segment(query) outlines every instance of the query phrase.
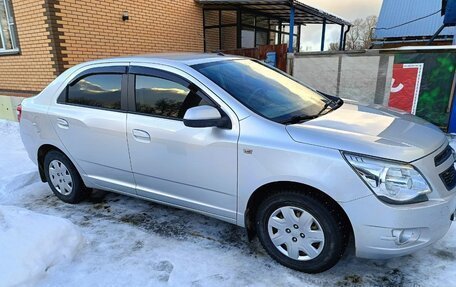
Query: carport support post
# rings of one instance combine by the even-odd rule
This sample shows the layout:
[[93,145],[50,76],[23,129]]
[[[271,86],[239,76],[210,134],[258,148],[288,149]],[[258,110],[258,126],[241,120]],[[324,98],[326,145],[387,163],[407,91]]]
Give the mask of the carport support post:
[[326,19],[323,19],[322,33],[321,44],[321,51],[324,51],[325,42],[326,26]]
[[289,53],[293,53],[293,44],[294,28],[295,8],[292,2],[290,9],[290,13],[289,32],[289,44],[288,51]]

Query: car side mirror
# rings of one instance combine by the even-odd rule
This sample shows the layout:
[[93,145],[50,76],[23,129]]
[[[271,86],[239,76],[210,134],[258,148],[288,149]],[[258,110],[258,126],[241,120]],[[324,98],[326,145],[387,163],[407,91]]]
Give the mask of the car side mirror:
[[222,116],[220,112],[217,108],[208,105],[199,106],[193,107],[187,110],[184,116],[183,121],[185,126],[190,127],[198,128],[213,127],[226,128],[231,129],[231,123],[230,119],[226,116]]

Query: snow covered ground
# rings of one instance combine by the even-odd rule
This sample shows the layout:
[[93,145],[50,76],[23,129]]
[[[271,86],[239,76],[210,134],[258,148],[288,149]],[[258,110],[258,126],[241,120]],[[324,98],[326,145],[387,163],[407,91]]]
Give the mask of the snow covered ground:
[[10,286],[21,285],[30,285],[34,283],[46,274],[47,269],[62,262],[72,259],[82,242],[82,237],[77,227],[67,220],[57,217],[39,214],[17,207],[0,205],[0,271],[0,281],[2,285]]
[[[98,191],[93,194],[90,200],[77,205],[64,204],[54,196],[47,185],[40,182],[36,167],[28,158],[21,141],[16,123],[0,121],[0,286],[4,287],[23,282],[21,286],[197,286],[424,286],[442,286],[446,283],[456,282],[456,225],[452,226],[448,234],[434,245],[412,255],[385,261],[364,260],[355,258],[352,249],[335,268],[322,274],[309,275],[284,268],[269,258],[257,240],[249,243],[243,229],[226,223],[189,212],[119,195]],[[22,275],[13,272],[21,269]]]

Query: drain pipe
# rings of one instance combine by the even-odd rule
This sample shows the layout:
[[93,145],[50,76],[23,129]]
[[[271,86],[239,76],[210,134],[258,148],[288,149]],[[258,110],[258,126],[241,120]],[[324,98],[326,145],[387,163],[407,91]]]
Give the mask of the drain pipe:
[[349,26],[348,24],[348,29],[345,31],[344,36],[343,46],[342,50],[345,51],[346,49],[346,43],[347,35],[351,28],[350,24]]

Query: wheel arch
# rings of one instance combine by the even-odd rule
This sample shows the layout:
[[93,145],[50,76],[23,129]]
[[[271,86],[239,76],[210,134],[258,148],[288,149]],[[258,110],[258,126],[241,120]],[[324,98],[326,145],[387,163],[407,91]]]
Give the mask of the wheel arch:
[[47,153],[53,150],[60,152],[65,155],[66,155],[62,150],[55,146],[50,144],[45,144],[39,147],[37,154],[37,160],[39,172],[40,177],[42,182],[47,182],[44,170],[44,159]]
[[339,203],[336,201],[326,193],[316,188],[309,185],[297,182],[287,181],[277,181],[265,184],[258,188],[253,192],[248,200],[244,218],[245,222],[245,225],[249,239],[251,239],[256,235],[255,224],[255,217],[259,204],[268,197],[281,190],[296,190],[313,196],[319,200],[332,206],[340,215],[343,219],[349,233],[349,237],[354,240],[353,228],[348,216]]

